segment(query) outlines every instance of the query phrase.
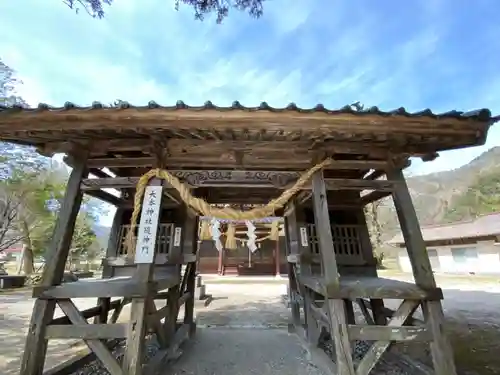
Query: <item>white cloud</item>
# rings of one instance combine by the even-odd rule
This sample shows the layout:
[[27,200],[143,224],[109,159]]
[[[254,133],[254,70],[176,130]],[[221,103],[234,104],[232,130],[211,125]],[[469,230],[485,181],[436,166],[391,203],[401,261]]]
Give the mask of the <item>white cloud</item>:
[[[250,106],[265,100],[272,105],[284,105],[291,101],[306,107],[321,102],[330,107],[339,107],[357,100],[386,109],[404,106],[413,111],[429,107],[436,111],[491,106],[496,113],[499,109],[500,72],[496,69],[500,52],[498,30],[467,17],[479,8],[461,7],[451,0],[412,2],[397,11],[383,4],[365,0],[354,6],[348,1],[317,0],[306,3],[277,0],[265,3],[264,16],[258,21],[234,10],[222,25],[216,25],[212,16],[203,22],[195,21],[190,7],[182,5],[179,12],[173,11],[173,1],[147,0],[142,1],[122,0],[106,8],[107,14],[105,20],[94,20],[82,13],[76,15],[59,1],[25,0],[22,7],[12,1],[0,2],[0,22],[6,31],[0,41],[1,57],[18,72],[25,82],[18,92],[33,105],[40,101],[60,106],[67,100],[86,106],[96,99],[108,104],[119,98],[135,104],[145,104],[151,99],[166,105],[180,99],[190,104],[200,104],[207,100],[226,106],[236,99]],[[423,164],[414,170],[429,171],[453,168],[474,158],[484,147],[445,154],[435,162]],[[493,130],[486,147],[500,144],[500,132]],[[488,41],[488,49],[477,48],[478,41]]]

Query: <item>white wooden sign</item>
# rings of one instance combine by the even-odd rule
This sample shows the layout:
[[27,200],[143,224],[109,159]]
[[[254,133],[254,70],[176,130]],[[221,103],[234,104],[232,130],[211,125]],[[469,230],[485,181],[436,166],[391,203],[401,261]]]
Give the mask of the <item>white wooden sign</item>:
[[220,224],[218,220],[214,218],[212,218],[211,223],[211,231],[212,237],[214,241],[216,249],[220,252],[223,250],[223,246],[221,241],[220,239],[221,233],[219,228]]
[[180,227],[176,227],[174,230],[174,237],[173,246],[176,247],[180,246],[181,240],[181,236],[182,228]]
[[144,263],[149,264],[154,262],[156,241],[157,235],[162,193],[162,186],[148,186],[145,190],[142,207],[141,218],[139,225],[137,242],[135,256],[135,263]]
[[300,227],[300,232],[301,246],[303,247],[307,247],[308,245],[308,240],[307,229],[304,227]]

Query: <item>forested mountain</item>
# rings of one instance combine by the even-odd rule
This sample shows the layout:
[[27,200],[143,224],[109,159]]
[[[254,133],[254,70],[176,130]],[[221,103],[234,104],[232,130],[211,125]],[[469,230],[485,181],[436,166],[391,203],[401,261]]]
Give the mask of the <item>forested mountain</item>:
[[[500,211],[500,147],[494,147],[479,156],[468,164],[453,170],[412,177],[408,178],[408,184],[421,225],[429,225],[468,219],[491,212]],[[379,218],[385,239],[392,236],[397,229],[397,222],[391,199],[387,199],[380,207]]]

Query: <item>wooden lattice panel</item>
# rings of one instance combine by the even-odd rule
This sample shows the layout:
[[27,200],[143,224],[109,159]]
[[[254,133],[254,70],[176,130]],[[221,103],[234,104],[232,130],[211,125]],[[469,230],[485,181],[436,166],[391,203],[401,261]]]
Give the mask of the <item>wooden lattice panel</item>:
[[[333,240],[333,244],[336,256],[337,262],[341,265],[359,264],[363,262],[363,258],[361,246],[360,235],[361,225],[332,225],[331,228]],[[319,250],[317,241],[316,228],[315,224],[308,224],[308,235],[312,253],[319,256]]]
[[[174,232],[174,223],[162,223],[164,224],[159,224],[158,229],[156,243],[156,254],[168,254],[171,246]],[[126,254],[126,239],[127,235],[131,229],[131,225],[121,225],[119,232],[119,236],[117,256]],[[138,239],[137,238],[137,225],[134,231],[134,240]]]

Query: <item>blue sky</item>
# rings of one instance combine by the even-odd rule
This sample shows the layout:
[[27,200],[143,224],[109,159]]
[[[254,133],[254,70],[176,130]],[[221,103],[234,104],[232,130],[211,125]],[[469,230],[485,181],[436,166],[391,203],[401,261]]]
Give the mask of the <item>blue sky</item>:
[[[25,0],[21,1],[0,1],[0,24],[3,30],[0,40],[0,55],[25,82],[18,91],[31,105],[41,101],[58,106],[69,100],[85,106],[96,100],[109,103],[119,99],[142,105],[152,99],[165,105],[181,99],[190,104],[200,104],[207,100],[224,106],[236,100],[250,106],[265,101],[275,106],[283,106],[290,102],[306,107],[322,102],[328,107],[338,107],[357,101],[387,109],[403,106],[412,111],[430,107],[433,111],[460,110],[488,107],[496,114],[500,114],[500,29],[491,17],[500,11],[499,0],[398,0],[342,0],[276,0],[267,2],[262,19],[252,19],[244,13],[234,12],[220,26],[210,17],[203,22],[195,21],[191,9],[183,5],[178,13],[173,8],[173,0],[116,0],[103,20],[92,19],[82,12],[77,15],[59,0]],[[500,144],[500,130],[495,126],[490,132],[486,146],[445,153],[433,163],[415,163],[410,172],[419,174],[459,167],[489,148]]]

